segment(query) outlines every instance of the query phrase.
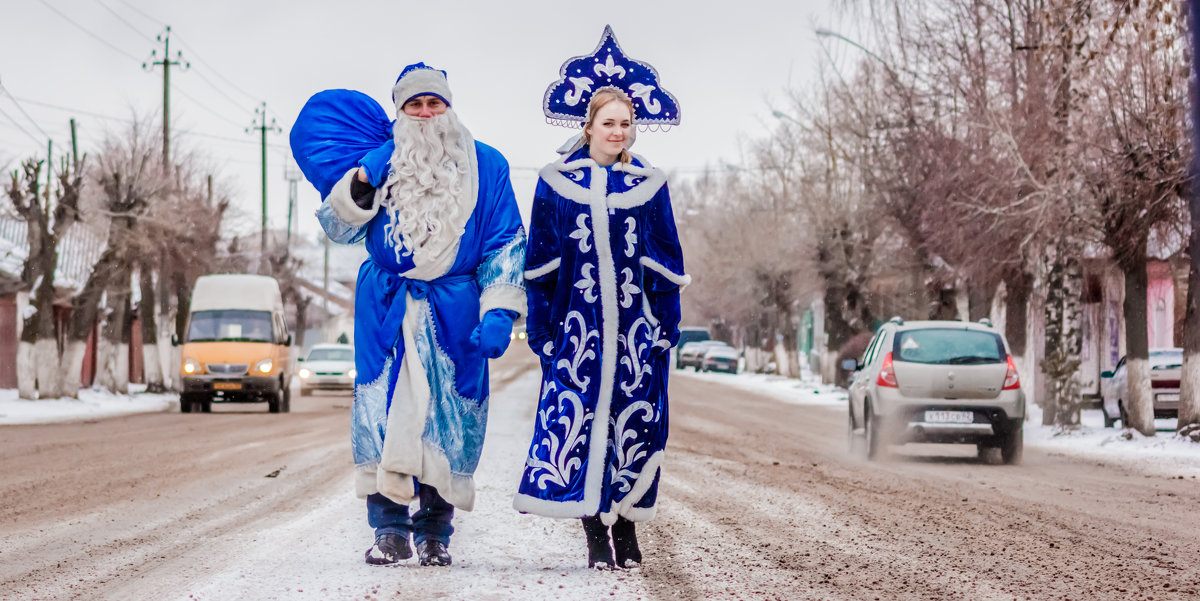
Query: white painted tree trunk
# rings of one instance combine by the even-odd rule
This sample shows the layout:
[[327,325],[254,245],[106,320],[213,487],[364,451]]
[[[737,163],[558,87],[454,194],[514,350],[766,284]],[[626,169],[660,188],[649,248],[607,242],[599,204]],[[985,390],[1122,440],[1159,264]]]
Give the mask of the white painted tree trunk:
[[111,344],[105,337],[101,336],[97,341],[96,360],[96,372],[93,385],[109,391],[117,391],[117,385],[115,377],[117,369],[117,357],[118,345]]
[[86,350],[86,341],[70,341],[64,349],[62,383],[62,393],[63,397],[78,398],[79,391],[82,387],[82,368]]
[[56,398],[62,396],[61,387],[62,376],[60,366],[57,341],[53,339],[39,339],[34,346],[34,358],[39,398],[43,399]]
[[149,344],[143,344],[142,350],[144,379],[148,390],[163,390],[164,381],[158,343],[154,342]]
[[1128,416],[1130,423],[1122,425],[1127,428],[1133,428],[1146,435],[1153,435],[1154,427],[1153,397],[1150,384],[1149,369],[1149,360],[1139,358],[1127,358],[1126,362],[1127,376],[1127,389],[1126,396],[1123,400],[1125,411]]
[[113,374],[114,385],[113,390],[124,395],[129,393],[129,373],[130,369],[129,360],[129,345],[126,343],[121,343],[115,346],[116,351],[115,356],[115,368]]
[[774,349],[777,374],[786,377],[790,377],[790,365],[788,352],[781,340],[777,340]]
[[18,347],[17,359],[18,393],[20,398],[27,400],[38,400],[36,381],[37,376],[34,344],[19,342]]

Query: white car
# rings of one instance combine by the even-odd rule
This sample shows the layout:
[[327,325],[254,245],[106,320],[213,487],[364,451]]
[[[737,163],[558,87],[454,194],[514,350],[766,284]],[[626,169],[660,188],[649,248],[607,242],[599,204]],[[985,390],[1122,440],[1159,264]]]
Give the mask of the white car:
[[338,390],[349,391],[353,390],[356,375],[353,346],[345,344],[317,344],[311,348],[306,358],[302,359],[298,374],[300,378],[300,395],[305,396],[311,395],[313,390]]
[[722,371],[734,374],[738,373],[739,350],[730,346],[718,345],[710,346],[704,354],[699,369],[701,371]]
[[[1153,398],[1153,410],[1156,418],[1170,418],[1177,417],[1179,400],[1182,362],[1182,348],[1160,348],[1149,350],[1150,381]],[[1120,420],[1123,426],[1127,426],[1126,411],[1123,401],[1128,390],[1126,357],[1122,357],[1112,372],[1102,372],[1101,383],[1102,406],[1105,427],[1113,427],[1116,421]]]

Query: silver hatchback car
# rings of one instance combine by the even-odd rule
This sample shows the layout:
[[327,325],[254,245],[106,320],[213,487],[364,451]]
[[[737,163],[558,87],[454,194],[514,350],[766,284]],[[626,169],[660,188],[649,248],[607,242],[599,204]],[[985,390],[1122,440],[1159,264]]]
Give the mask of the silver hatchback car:
[[849,422],[851,445],[865,447],[867,458],[875,458],[886,445],[914,442],[976,444],[981,458],[989,448],[999,448],[1004,463],[1019,463],[1023,448],[1023,425],[1026,403],[1015,365],[1004,337],[986,322],[936,321],[905,322],[897,318],[881,326],[869,344],[861,362],[848,358],[841,367],[855,372],[849,388]]

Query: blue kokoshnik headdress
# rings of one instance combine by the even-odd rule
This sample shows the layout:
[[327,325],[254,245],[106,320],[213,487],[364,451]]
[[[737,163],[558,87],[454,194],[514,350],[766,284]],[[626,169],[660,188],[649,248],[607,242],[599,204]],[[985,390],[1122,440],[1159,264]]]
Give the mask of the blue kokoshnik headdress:
[[665,129],[680,123],[679,105],[675,97],[660,86],[657,70],[649,64],[629,58],[620,47],[610,26],[606,26],[600,42],[592,54],[574,57],[565,62],[559,70],[560,79],[550,85],[545,94],[543,103],[547,121],[555,125],[577,126],[586,121],[590,100],[597,91],[607,88],[614,88],[626,94],[632,101],[634,109],[634,123],[642,129]]

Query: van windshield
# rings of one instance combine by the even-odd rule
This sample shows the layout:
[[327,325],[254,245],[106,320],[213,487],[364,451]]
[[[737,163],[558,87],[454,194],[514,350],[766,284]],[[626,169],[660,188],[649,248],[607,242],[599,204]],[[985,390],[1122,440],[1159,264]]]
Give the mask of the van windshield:
[[274,340],[272,324],[272,314],[268,311],[240,310],[210,310],[193,312],[187,342],[237,341],[252,342],[270,342]]

